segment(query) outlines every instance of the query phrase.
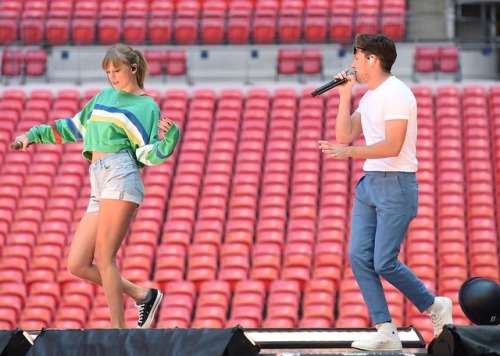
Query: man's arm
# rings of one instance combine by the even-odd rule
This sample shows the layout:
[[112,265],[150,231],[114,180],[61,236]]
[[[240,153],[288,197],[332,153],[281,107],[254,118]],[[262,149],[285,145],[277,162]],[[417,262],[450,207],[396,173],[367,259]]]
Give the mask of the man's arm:
[[348,80],[343,84],[336,87],[339,94],[339,105],[335,125],[336,141],[340,144],[350,144],[354,139],[360,135],[362,131],[361,120],[361,115],[358,111],[351,114],[351,105],[352,91],[356,81],[354,75],[348,75],[348,71],[347,69],[334,77],[337,79],[342,79],[346,78]]
[[404,119],[397,119],[393,120],[387,120],[385,123],[385,139],[372,145],[364,146],[340,146],[329,143],[325,141],[320,141],[320,147],[324,153],[333,158],[346,158],[348,157],[366,159],[377,159],[397,156],[401,151],[406,135],[408,120]]
[[349,116],[349,110],[348,108],[345,114],[341,114],[342,105],[340,103],[335,126],[336,140],[339,144],[349,144],[357,138],[362,132],[361,120],[361,116],[359,112],[355,112]]

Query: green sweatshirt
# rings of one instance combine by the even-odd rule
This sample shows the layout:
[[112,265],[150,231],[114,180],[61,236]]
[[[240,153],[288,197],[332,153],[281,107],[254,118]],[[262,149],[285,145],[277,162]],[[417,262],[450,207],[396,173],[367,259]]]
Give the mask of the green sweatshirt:
[[89,101],[82,110],[73,117],[56,120],[50,125],[42,125],[34,126],[26,133],[31,143],[53,143],[58,144],[83,141],[83,156],[91,161],[92,151],[107,152],[117,152],[123,150],[129,151],[136,159],[138,166],[142,168],[147,165],[155,165],[163,163],[172,154],[179,139],[179,129],[175,123],[160,142],[158,136],[158,122],[160,118],[160,110],[154,99],[148,96],[137,96],[110,87],[103,90]]

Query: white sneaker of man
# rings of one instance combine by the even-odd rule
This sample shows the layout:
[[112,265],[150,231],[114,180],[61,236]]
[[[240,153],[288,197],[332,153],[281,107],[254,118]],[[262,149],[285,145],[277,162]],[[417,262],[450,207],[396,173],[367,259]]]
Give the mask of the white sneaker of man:
[[364,340],[357,340],[352,343],[351,347],[362,350],[372,351],[376,350],[391,351],[397,351],[402,350],[402,344],[399,337],[396,325],[392,323],[387,322],[376,325],[377,332],[372,335],[368,338]]
[[435,297],[434,303],[428,308],[425,312],[431,319],[434,329],[434,337],[436,338],[442,331],[444,326],[448,324],[453,324],[452,313],[452,302],[450,298],[444,297]]

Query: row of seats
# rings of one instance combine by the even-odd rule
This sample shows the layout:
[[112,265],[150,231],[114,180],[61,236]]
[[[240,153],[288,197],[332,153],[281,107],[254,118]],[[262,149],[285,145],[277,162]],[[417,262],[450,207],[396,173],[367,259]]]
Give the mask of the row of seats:
[[306,1],[298,0],[237,0],[228,2],[215,0],[201,1],[139,0],[134,1],[124,0],[88,1],[46,0],[4,0],[0,3],[0,7],[3,11],[3,17],[18,18],[35,18],[46,17],[50,18],[111,17],[131,16],[129,17],[163,16],[168,17],[190,15],[194,14],[204,16],[205,14],[215,16],[227,11],[263,10],[286,14],[291,10],[294,15],[297,11],[309,13],[318,13],[322,12],[333,15],[344,13],[372,14],[378,12],[385,14],[406,15],[406,0],[335,0],[331,1],[323,0]]
[[[436,79],[442,75],[452,75],[457,82],[461,79],[460,54],[457,46],[441,46],[439,47],[416,47],[414,54],[413,80],[417,82],[425,75],[433,75]],[[276,80],[281,75],[299,75],[299,80],[308,75],[323,75],[323,60],[321,51],[317,49],[281,48],[278,52],[276,74]],[[2,52],[1,74],[5,77],[26,76],[39,77],[46,75],[47,55],[46,50],[40,48],[36,49],[7,49]],[[189,79],[186,50],[174,50],[148,49],[144,52],[150,68],[150,76],[185,76]]]
[[22,76],[25,77],[40,77],[46,75],[47,53],[44,49],[7,49],[2,52],[1,72],[4,77]]
[[[323,79],[323,60],[321,51],[317,49],[280,49],[278,53],[276,73],[276,81],[282,75],[298,75],[300,80],[304,80],[305,76],[318,75]],[[30,49],[26,50],[16,49],[5,49],[2,54],[2,62],[1,73],[5,78],[21,76],[24,77],[40,77],[46,75],[47,59],[47,52],[43,49]],[[185,50],[174,50],[146,49],[144,54],[149,67],[149,75],[166,77],[173,76],[185,76],[190,83],[186,52]]]
[[323,57],[321,51],[317,49],[295,49],[292,48],[288,49],[278,49],[278,56],[276,74],[276,79],[279,80],[279,77],[283,75],[299,75],[299,81],[304,81],[304,76],[317,75],[322,79],[324,79],[323,70]]
[[[319,136],[334,140],[334,124],[339,97],[334,93],[311,99],[308,87],[298,94],[293,88],[267,89],[253,88],[245,92],[236,88],[223,90],[218,94],[212,89],[149,91],[167,116],[171,116],[181,127],[183,138],[176,152],[166,164],[143,170],[147,198],[138,213],[118,257],[121,269],[127,278],[145,285],[159,286],[168,293],[155,323],[157,327],[227,325],[278,327],[316,326],[367,327],[370,322],[367,311],[351,272],[346,254],[350,226],[349,209],[352,203],[352,189],[362,171],[362,161],[328,160],[321,156],[316,143]],[[500,153],[497,113],[498,90],[475,86],[464,87],[444,86],[433,91],[429,86],[412,87],[419,105],[419,161],[420,207],[400,256],[432,290],[451,297],[455,303],[453,312],[458,325],[468,324],[458,305],[458,289],[467,276],[479,275],[498,280],[499,270],[495,197],[498,181],[493,180]],[[56,325],[80,325],[106,327],[107,315],[102,296],[95,287],[77,280],[65,270],[65,261],[72,234],[85,210],[89,192],[87,164],[80,155],[81,145],[35,145],[26,153],[7,153],[7,143],[20,131],[37,121],[46,123],[54,109],[75,112],[95,91],[60,90],[56,95],[47,89],[28,93],[13,89],[4,91],[0,106],[10,124],[1,127],[2,156],[0,213],[0,226],[2,266],[0,294],[27,301],[7,304],[3,325],[21,324],[35,328],[55,322],[55,318],[74,313],[56,313],[27,308],[28,301],[42,289],[50,288],[55,305],[60,308],[72,302],[69,295],[85,293],[92,302],[79,302],[78,321],[66,324],[58,320]],[[391,309],[400,325],[415,325],[430,342],[432,327],[427,317],[423,318],[398,292],[385,285]],[[334,289],[314,302],[318,309],[308,308],[310,283],[327,283]],[[205,296],[205,284],[225,284],[225,297]],[[294,295],[274,297],[274,285],[285,279],[288,288],[298,291]],[[253,296],[240,295],[239,285],[248,279],[252,285]],[[127,301],[127,320],[132,327],[137,319],[137,311]],[[270,308],[278,299],[285,305],[286,315]],[[354,92],[353,107],[357,104],[365,89],[361,87]],[[176,291],[193,296],[175,297]],[[22,280],[22,288],[11,286]],[[55,285],[60,287],[54,298]]]
[[441,75],[452,75],[455,81],[459,81],[461,78],[461,74],[459,50],[458,46],[436,46],[432,47],[428,46],[419,46],[415,48],[414,56],[413,79],[414,81],[418,81],[423,75],[432,75],[436,80]]
[[[6,49],[2,52],[1,73],[5,80],[10,77],[21,77],[25,79],[28,77],[47,77],[47,64],[48,58],[46,49]],[[162,76],[166,77],[173,76],[185,76],[188,82],[190,81],[187,63],[186,50],[151,50],[145,50],[144,54],[149,66],[149,75],[154,76]]]
[[[339,8],[346,8],[350,9],[363,8],[377,9],[384,8],[391,8],[403,9],[407,6],[405,0],[301,0],[224,0],[220,1],[216,0],[142,0],[134,1],[135,4],[130,4],[131,0],[90,0],[88,6],[93,9],[96,6],[103,10],[108,10],[117,9],[121,10],[126,9],[138,12],[142,12],[151,8],[157,10],[165,8],[171,8],[176,9],[186,5],[188,3],[194,3],[188,6],[205,7],[215,5],[212,3],[219,3],[223,6],[226,7],[239,3],[246,3],[252,6],[283,7],[283,5],[287,5],[300,8],[320,8],[329,10]],[[2,0],[7,3],[6,9],[21,11],[24,10],[38,10],[40,11],[47,10],[39,4],[44,0]],[[47,0],[50,10],[62,12],[62,15],[67,15],[67,11],[79,6],[84,8],[86,5],[78,4],[81,0]]]
[[[14,0],[2,1],[4,15],[0,19],[0,44],[6,45],[20,43],[25,45],[45,43],[49,45],[63,45],[68,44],[83,45],[100,44],[104,45],[122,41],[133,44],[225,44],[239,44],[300,43],[322,43],[326,42],[343,43],[351,42],[354,33],[386,33],[398,41],[404,39],[406,24],[405,4],[395,5],[391,7],[384,6],[382,12],[378,1],[370,1],[371,6],[361,6],[356,9],[345,6],[333,6],[330,14],[326,2],[304,7],[300,1],[283,2],[280,9],[278,2],[265,0],[257,3],[255,7],[249,2],[233,2],[227,10],[223,2],[206,2],[202,9],[194,2],[181,2],[174,11],[171,3],[153,2],[148,12],[146,2],[128,2],[124,9],[120,1],[102,2],[101,6],[96,2],[76,2],[74,10],[68,9],[65,16],[61,8],[57,7],[51,16],[51,7],[47,8],[42,1],[27,2],[34,5],[23,12],[13,9],[18,2]],[[137,4],[143,4],[144,10],[138,9]]]

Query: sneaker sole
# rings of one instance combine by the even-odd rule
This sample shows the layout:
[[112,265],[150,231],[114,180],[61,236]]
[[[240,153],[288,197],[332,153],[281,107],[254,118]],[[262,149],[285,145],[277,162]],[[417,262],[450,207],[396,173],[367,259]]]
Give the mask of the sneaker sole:
[[142,327],[137,327],[141,329],[148,328],[149,328],[156,313],[158,307],[163,297],[163,292],[159,291],[156,299],[150,312],[148,317]]
[[359,346],[355,346],[354,344],[350,347],[357,349],[365,351],[402,351],[402,345],[394,346],[386,346],[378,348],[371,348]]

